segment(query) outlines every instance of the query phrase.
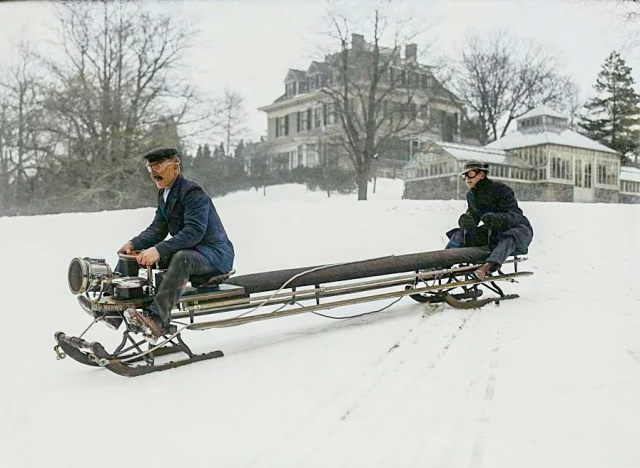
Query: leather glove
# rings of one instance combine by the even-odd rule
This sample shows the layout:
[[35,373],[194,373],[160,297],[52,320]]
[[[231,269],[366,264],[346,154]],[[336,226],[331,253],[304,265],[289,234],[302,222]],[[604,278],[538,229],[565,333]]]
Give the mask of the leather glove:
[[499,214],[495,213],[486,213],[481,217],[481,221],[490,229],[501,229],[506,228],[506,224],[503,218]]
[[465,213],[461,215],[459,219],[458,224],[461,229],[474,229],[476,228],[478,223],[472,215],[468,213]]

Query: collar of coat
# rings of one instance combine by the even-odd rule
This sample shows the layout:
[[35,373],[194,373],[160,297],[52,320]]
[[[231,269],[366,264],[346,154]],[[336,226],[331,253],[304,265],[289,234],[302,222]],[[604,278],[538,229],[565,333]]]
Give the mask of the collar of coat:
[[174,206],[178,196],[180,186],[183,180],[182,174],[178,174],[174,182],[170,188],[170,191],[165,202],[163,197],[163,193],[165,189],[159,189],[158,194],[159,202],[165,213],[167,217],[172,210]]
[[[175,196],[175,195],[178,191],[179,186],[182,182],[183,178],[182,174],[178,174],[174,182],[171,186],[167,188],[169,190],[169,194],[167,200],[168,201],[170,197]],[[164,191],[167,189],[159,189],[158,192],[158,196],[162,198]],[[176,188],[176,190],[172,189]]]
[[486,176],[478,182],[471,190],[475,192],[482,190],[489,186],[492,182]]

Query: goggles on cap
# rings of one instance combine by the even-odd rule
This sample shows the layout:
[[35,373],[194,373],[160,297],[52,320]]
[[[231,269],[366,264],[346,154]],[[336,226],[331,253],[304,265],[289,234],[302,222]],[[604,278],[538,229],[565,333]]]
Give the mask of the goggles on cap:
[[146,163],[146,167],[149,173],[160,173],[164,171],[170,164],[175,163],[177,162],[171,159],[165,159],[164,161],[152,163]]

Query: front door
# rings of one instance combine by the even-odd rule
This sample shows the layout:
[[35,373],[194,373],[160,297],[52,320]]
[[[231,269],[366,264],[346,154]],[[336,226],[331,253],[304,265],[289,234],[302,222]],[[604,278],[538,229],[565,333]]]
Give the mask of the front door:
[[595,199],[593,185],[593,165],[591,161],[575,158],[574,178],[574,192],[573,201],[576,202],[589,203],[594,202]]

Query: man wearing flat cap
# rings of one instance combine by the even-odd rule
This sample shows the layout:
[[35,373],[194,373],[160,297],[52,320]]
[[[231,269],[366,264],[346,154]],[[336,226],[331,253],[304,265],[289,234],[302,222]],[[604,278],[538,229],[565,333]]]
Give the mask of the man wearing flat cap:
[[[161,260],[165,265],[168,261],[168,269],[149,308],[142,312],[129,308],[129,318],[156,339],[165,334],[169,324],[171,311],[177,302],[185,285],[191,275],[217,275],[229,272],[232,268],[235,254],[233,245],[229,239],[210,197],[198,183],[180,174],[180,159],[175,148],[157,147],[144,154],[147,169],[158,190],[158,206],[152,223],[147,229],[123,245],[118,253],[130,254],[135,251],[140,251],[136,258],[140,265],[149,266]],[[169,233],[172,237],[166,240]]]
[[481,281],[490,273],[499,269],[503,262],[511,255],[519,255],[526,254],[533,237],[533,231],[532,226],[519,207],[512,189],[506,185],[488,178],[489,166],[486,162],[474,160],[466,162],[461,175],[469,189],[466,196],[468,207],[467,211],[460,216],[458,223],[459,227],[448,232],[449,242],[445,248],[473,247],[488,246],[491,251],[484,264],[476,270],[476,274]]

